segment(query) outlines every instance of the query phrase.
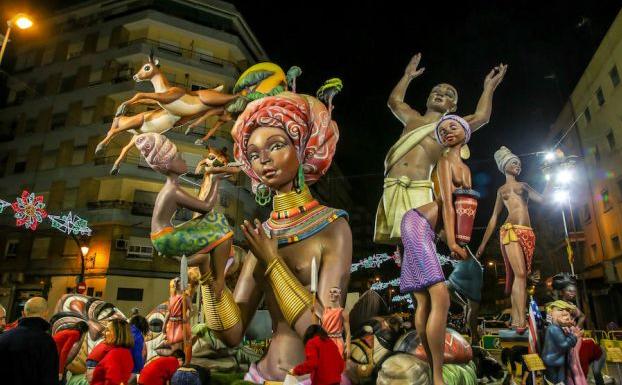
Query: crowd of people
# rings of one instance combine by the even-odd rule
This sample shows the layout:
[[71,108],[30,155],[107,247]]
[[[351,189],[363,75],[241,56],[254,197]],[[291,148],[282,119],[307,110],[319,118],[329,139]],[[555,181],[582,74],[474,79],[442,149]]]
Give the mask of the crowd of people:
[[[20,319],[11,327],[6,325],[6,310],[0,305],[0,360],[3,366],[2,377],[3,383],[18,385],[53,385],[64,384],[68,381],[66,368],[72,349],[89,330],[87,322],[78,322],[51,335],[51,326],[48,320],[48,303],[43,297],[33,297],[26,302]],[[207,377],[205,369],[187,363],[183,350],[176,350],[169,356],[160,356],[145,363],[146,352],[145,337],[149,332],[148,321],[143,317],[135,313],[129,320],[113,319],[108,322],[103,334],[103,342],[95,346],[87,356],[85,377],[90,385],[119,385],[124,384],[153,385],[202,385]],[[314,324],[308,328],[303,339],[305,346],[305,361],[292,368],[281,368],[293,376],[310,375],[312,385],[330,385],[339,384],[345,367],[344,354],[322,326]]]
[[[2,383],[17,385],[53,385],[64,384],[68,381],[66,368],[71,350],[89,330],[89,325],[85,322],[78,322],[51,335],[51,326],[48,320],[48,303],[43,297],[33,297],[25,303],[21,318],[15,324],[6,325],[6,310],[0,306],[0,362],[2,362]],[[86,360],[86,370],[85,377],[90,385],[202,385],[207,377],[205,369],[188,364],[183,350],[176,350],[168,357],[160,356],[145,364],[146,350],[144,338],[149,331],[147,319],[139,315],[133,315],[128,322],[124,319],[115,319],[108,321],[102,337],[103,341],[90,351]]]

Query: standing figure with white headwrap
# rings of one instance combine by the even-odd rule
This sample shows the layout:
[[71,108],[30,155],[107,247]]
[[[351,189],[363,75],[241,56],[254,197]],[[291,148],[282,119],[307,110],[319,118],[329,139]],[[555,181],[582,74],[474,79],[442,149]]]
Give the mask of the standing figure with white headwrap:
[[506,269],[506,294],[511,293],[512,310],[511,311],[512,327],[521,335],[526,329],[526,303],[527,299],[526,288],[527,277],[531,272],[531,266],[535,248],[535,235],[531,226],[528,205],[530,199],[538,203],[544,203],[545,199],[525,182],[521,182],[516,179],[521,171],[521,160],[506,147],[502,146],[495,152],[494,157],[498,168],[506,177],[506,183],[498,189],[492,216],[489,221],[481,244],[476,254],[478,257],[482,255],[487,243],[496,227],[498,218],[504,205],[508,212],[507,217],[500,229],[500,243]]

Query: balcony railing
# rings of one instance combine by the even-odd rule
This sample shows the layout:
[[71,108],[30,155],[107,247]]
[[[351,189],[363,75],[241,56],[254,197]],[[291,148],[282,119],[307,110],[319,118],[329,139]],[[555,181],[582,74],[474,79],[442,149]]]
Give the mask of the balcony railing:
[[136,44],[147,44],[156,49],[165,53],[181,57],[196,59],[200,62],[219,66],[221,67],[230,66],[234,67],[237,71],[242,71],[242,69],[237,63],[210,55],[187,49],[174,45],[146,38],[139,38],[120,44],[119,47],[124,47]]

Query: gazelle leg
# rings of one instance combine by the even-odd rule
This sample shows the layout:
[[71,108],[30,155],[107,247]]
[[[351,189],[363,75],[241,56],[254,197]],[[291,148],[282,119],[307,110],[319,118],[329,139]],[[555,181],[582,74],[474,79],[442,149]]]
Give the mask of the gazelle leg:
[[125,159],[130,149],[134,146],[135,142],[137,136],[135,135],[125,147],[123,147],[110,172],[111,175],[115,175],[118,174],[121,162],[123,162]]

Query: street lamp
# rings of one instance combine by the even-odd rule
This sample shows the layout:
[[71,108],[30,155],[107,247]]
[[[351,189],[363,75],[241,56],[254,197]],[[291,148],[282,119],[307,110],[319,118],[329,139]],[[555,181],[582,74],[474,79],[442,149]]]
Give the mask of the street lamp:
[[11,30],[14,25],[23,30],[32,27],[33,22],[27,15],[23,13],[19,13],[12,18],[7,21],[7,29],[0,51],[0,64],[1,64],[4,54],[9,38]]

